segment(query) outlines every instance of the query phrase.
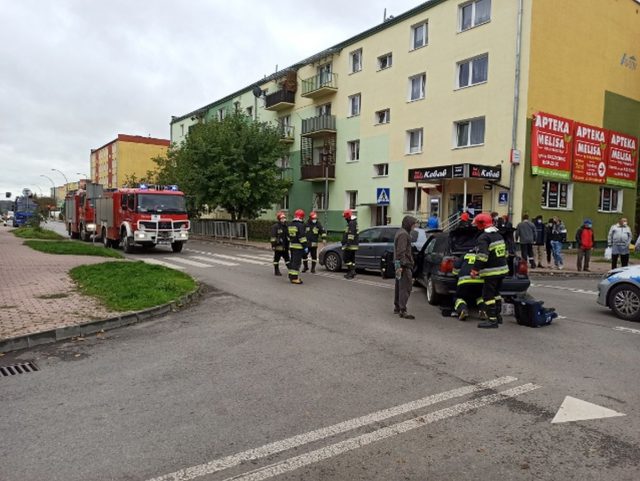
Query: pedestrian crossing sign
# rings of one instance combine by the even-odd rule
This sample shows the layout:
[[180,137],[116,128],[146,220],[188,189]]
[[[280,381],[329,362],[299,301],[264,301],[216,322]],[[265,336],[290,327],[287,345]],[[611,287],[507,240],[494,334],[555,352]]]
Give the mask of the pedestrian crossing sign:
[[390,188],[377,188],[376,195],[376,204],[379,205],[389,205],[390,203]]

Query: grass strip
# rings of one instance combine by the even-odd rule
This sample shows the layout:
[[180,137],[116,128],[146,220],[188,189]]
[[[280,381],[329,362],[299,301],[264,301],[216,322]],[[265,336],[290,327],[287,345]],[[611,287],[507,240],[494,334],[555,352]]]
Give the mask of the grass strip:
[[51,230],[47,229],[30,227],[21,227],[12,231],[13,234],[18,237],[28,239],[56,240],[61,240],[65,239],[64,237]]
[[119,252],[112,249],[107,249],[102,246],[96,246],[88,243],[74,242],[66,240],[60,241],[32,240],[26,240],[24,244],[38,251],[51,254],[72,255],[82,255],[108,257],[121,259],[124,256]]
[[140,310],[161,305],[178,299],[182,296],[195,290],[196,286],[195,280],[189,276],[179,271],[156,265],[151,265],[137,260],[137,262],[108,262],[100,264],[79,266],[70,270],[70,275],[82,293],[98,298],[109,310],[122,311]]

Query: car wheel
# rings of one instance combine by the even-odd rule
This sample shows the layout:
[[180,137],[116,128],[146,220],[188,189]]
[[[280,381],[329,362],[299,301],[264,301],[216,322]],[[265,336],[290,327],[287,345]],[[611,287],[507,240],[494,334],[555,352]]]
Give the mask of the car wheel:
[[430,305],[438,305],[441,300],[440,295],[436,293],[435,288],[432,277],[428,275],[426,283],[426,290],[427,300]]
[[335,272],[339,271],[341,268],[341,261],[340,256],[334,252],[330,252],[326,254],[324,261],[325,267],[328,271]]
[[640,321],[640,289],[630,284],[620,284],[620,285],[613,287],[609,295],[609,306],[618,317],[630,321]]

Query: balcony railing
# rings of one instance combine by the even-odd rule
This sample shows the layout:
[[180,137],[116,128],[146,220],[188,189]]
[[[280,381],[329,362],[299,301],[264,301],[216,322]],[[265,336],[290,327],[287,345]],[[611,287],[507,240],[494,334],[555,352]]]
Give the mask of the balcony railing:
[[302,91],[301,96],[311,98],[316,98],[336,92],[338,88],[337,81],[337,75],[333,73],[322,73],[302,81]]
[[336,117],[333,115],[322,115],[305,119],[302,120],[302,136],[312,137],[319,136],[330,133],[336,133]]
[[272,111],[277,111],[286,109],[290,108],[294,105],[295,101],[295,92],[284,90],[280,90],[273,93],[267,95],[265,99],[265,109]]
[[303,165],[301,167],[301,174],[300,179],[304,181],[323,181],[326,179],[331,180],[335,180],[335,165],[331,164],[327,166],[320,164]]
[[280,132],[280,141],[284,143],[293,143],[295,139],[295,131],[294,126],[290,125],[279,126]]

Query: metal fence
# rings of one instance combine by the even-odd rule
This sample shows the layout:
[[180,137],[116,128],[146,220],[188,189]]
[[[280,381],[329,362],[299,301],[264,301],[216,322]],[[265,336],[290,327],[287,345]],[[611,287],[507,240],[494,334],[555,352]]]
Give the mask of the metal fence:
[[190,232],[195,235],[211,236],[216,238],[237,239],[243,239],[248,242],[248,228],[246,222],[235,222],[214,220],[204,219],[199,220],[192,220]]

